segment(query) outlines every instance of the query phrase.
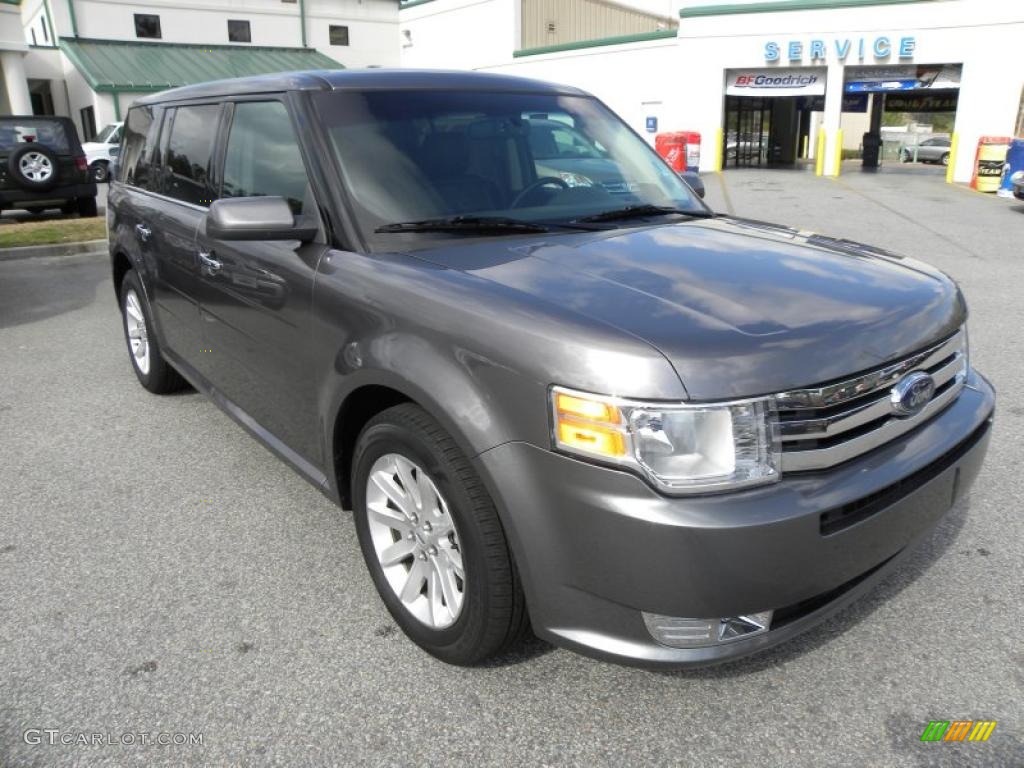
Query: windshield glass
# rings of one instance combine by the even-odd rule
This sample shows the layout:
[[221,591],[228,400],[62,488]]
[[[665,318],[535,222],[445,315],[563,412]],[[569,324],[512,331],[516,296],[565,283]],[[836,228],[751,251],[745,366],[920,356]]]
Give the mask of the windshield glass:
[[[342,170],[363,232],[378,247],[396,247],[394,234],[374,234],[378,228],[391,224],[456,217],[498,217],[551,226],[619,208],[649,204],[706,215],[708,209],[641,138],[597,100],[587,97],[547,93],[459,91],[383,91],[318,93],[316,106]],[[639,226],[645,222],[632,218],[626,225]]]
[[48,120],[17,119],[0,119],[0,151],[9,152],[23,143],[32,142],[37,142],[59,153],[67,153],[71,150],[63,123]]
[[111,138],[116,131],[118,130],[119,126],[118,124],[109,124],[100,131],[93,140],[95,143],[113,143],[114,139]]

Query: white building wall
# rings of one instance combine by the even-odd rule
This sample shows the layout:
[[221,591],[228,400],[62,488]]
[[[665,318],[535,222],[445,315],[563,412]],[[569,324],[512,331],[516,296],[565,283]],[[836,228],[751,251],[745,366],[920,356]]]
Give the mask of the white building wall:
[[477,69],[507,63],[519,44],[518,21],[519,17],[517,0],[436,0],[401,10],[400,23],[401,66],[412,68],[458,69]]
[[[302,39],[299,4],[283,3],[279,0],[209,0],[205,2],[177,2],[173,0],[149,0],[140,4],[129,0],[74,0],[79,37],[118,40],[136,40],[134,14],[154,14],[160,17],[162,42],[248,46],[301,47]],[[348,67],[379,66],[397,66],[399,59],[397,3],[393,0],[309,0],[305,3],[307,43]],[[251,43],[231,43],[228,38],[227,22],[232,19],[250,21]],[[328,29],[331,24],[349,26],[349,46],[330,46]]]
[[[844,65],[909,63],[922,64],[964,63],[956,131],[960,143],[952,178],[957,181],[969,181],[979,136],[1012,134],[1024,78],[1024,69],[1014,57],[1024,39],[1024,2],[1020,0],[964,0],[795,11],[734,14],[680,19],[679,39],[574,50],[540,56],[512,57],[517,44],[508,40],[515,18],[511,0],[437,0],[401,11],[401,28],[411,32],[412,45],[402,49],[403,67],[451,67],[506,72],[579,86],[600,97],[642,133],[646,115],[659,117],[659,130],[697,130],[703,135],[702,171],[715,169],[715,141],[723,126],[725,76],[728,69],[771,67],[764,55],[766,42],[802,41],[804,54],[800,62],[778,61],[774,66],[811,66],[807,45],[812,38],[826,41],[830,91],[824,128],[827,137],[825,173],[837,173],[839,112],[833,99],[841,99]],[[901,60],[895,55],[877,61],[870,51],[870,41],[884,34],[896,45],[901,37],[913,37],[917,45],[912,59]],[[836,58],[834,40],[854,40],[845,64]],[[863,37],[869,42],[867,56],[859,59],[857,41]],[[853,142],[843,133],[844,145],[859,146],[859,137]]]

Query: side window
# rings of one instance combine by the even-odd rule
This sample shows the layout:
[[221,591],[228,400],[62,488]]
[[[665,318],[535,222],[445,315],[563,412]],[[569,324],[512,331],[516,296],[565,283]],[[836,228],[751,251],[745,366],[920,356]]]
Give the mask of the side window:
[[220,105],[180,106],[174,110],[164,162],[165,170],[163,193],[184,202],[207,207],[211,199],[208,180],[211,153],[217,128]]
[[121,157],[121,181],[130,185],[148,189],[152,189],[154,179],[152,158],[160,123],[161,108],[146,107],[133,107],[128,113],[124,128],[124,144]]
[[296,215],[302,214],[310,198],[308,181],[296,137],[286,107],[279,101],[236,102],[225,156],[221,197],[280,196],[286,199]]

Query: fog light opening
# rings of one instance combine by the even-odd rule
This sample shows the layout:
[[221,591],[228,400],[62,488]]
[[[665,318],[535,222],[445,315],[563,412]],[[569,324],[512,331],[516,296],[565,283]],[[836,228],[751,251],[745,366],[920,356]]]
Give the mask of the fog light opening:
[[712,646],[749,638],[769,631],[773,614],[772,610],[733,617],[706,619],[699,619],[668,616],[642,612],[644,622],[653,638],[662,645],[678,648],[692,648]]

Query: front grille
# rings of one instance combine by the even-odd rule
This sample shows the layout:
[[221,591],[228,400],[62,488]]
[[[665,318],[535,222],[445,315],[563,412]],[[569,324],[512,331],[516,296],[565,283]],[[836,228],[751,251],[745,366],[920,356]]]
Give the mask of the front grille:
[[[783,472],[826,469],[852,459],[881,446],[921,425],[955,401],[966,381],[967,365],[966,334],[962,328],[951,337],[914,355],[865,374],[825,386],[782,393],[776,397],[778,412]],[[930,373],[935,385],[932,397],[920,412],[910,417],[896,415],[890,402],[890,391],[903,377],[916,370]]]

